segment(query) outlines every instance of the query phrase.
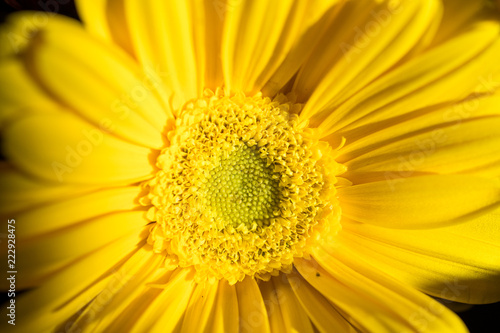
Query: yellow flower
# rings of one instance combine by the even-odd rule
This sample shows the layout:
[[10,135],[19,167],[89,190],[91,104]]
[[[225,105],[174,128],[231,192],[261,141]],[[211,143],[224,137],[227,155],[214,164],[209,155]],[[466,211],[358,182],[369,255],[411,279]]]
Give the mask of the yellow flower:
[[[16,291],[30,289],[15,299],[14,320],[19,331],[90,332],[239,332],[462,332],[467,330],[455,314],[429,296],[470,304],[500,301],[500,61],[500,17],[488,1],[425,0],[283,1],[254,0],[176,1],[77,1],[83,24],[51,13],[16,13],[2,27],[0,56],[2,155],[1,215],[6,224],[15,226],[15,262],[11,262]],[[3,316],[1,330],[12,325]]]

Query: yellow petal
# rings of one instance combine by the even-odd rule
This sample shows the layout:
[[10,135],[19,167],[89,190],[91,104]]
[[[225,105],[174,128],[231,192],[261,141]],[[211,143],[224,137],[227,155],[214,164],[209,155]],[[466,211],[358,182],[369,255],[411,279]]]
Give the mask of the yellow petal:
[[24,115],[38,112],[45,113],[49,113],[62,108],[58,104],[47,95],[29,75],[22,62],[13,57],[1,59],[0,66],[0,94],[0,99],[2,102],[0,105],[0,128],[4,127],[6,123]]
[[272,278],[273,284],[276,290],[278,300],[285,327],[287,332],[313,332],[313,328],[306,312],[302,305],[298,300],[289,283],[285,274]]
[[[147,284],[139,282],[138,287],[133,290],[134,285],[129,287],[133,293],[133,297],[130,303],[127,302],[128,298],[125,300],[126,306],[122,309],[121,299],[125,295],[120,293],[116,299],[116,303],[121,311],[113,312],[111,317],[115,319],[110,320],[104,319],[103,321],[96,323],[99,329],[111,332],[117,332],[130,331],[141,317],[149,310],[150,305],[154,303],[163,291],[163,288],[178,271],[167,270],[163,265],[163,261],[160,261],[160,267],[156,266],[153,270],[149,271],[149,276],[144,276],[145,280],[139,280]],[[147,245],[146,249],[149,253],[151,250],[151,246]],[[110,314],[113,309],[109,307]],[[74,323],[76,328],[78,323]],[[102,326],[101,323],[108,326]],[[154,323],[145,323],[149,325]],[[90,323],[92,328],[92,323]]]
[[[111,277],[106,273],[132,252],[137,244],[137,235],[112,243],[62,270],[49,280],[44,282],[41,286],[20,296],[16,301],[16,313],[26,320],[16,322],[16,328],[24,332],[54,331],[59,324],[84,307],[99,293],[100,293]],[[1,321],[0,328],[4,332],[7,321]]]
[[125,0],[125,13],[128,21],[134,49],[143,68],[159,68],[160,73],[165,71],[166,75],[162,78],[170,91],[175,92],[174,99],[174,108],[179,107],[188,100],[197,97],[202,93],[204,85],[204,47],[203,43],[204,33],[204,19],[202,9],[199,2],[191,1],[147,2],[136,0]]
[[162,133],[169,117],[156,92],[158,85],[150,72],[140,70],[136,63],[127,55],[116,47],[104,44],[94,39],[77,23],[71,20],[54,17],[44,30],[39,31],[27,51],[26,58],[27,65],[43,86],[62,102],[96,125],[101,126],[106,121],[116,134],[134,142],[152,148],[161,148],[164,144]]
[[445,307],[431,298],[387,275],[368,263],[353,255],[347,247],[332,249],[333,255],[321,248],[315,249],[312,254],[315,260],[296,259],[296,266],[301,275],[316,289],[343,311],[348,314],[363,331],[386,332],[414,331],[467,332],[466,328],[459,318]]
[[[17,218],[21,221],[23,227],[18,230],[15,237],[20,241],[25,241],[29,238],[38,237],[43,234],[49,233],[59,229],[72,227],[81,222],[89,219],[116,212],[125,211],[130,211],[141,206],[138,202],[139,195],[142,190],[139,186],[126,187],[100,190],[87,194],[72,198],[61,199],[53,203],[41,207],[17,214]],[[45,223],[40,223],[41,219]],[[77,209],[83,207],[85,209]]]
[[235,285],[231,285],[225,280],[220,280],[217,292],[217,299],[214,311],[214,315],[212,327],[209,331],[214,332],[238,332],[239,320],[238,303]]
[[[303,48],[314,44],[317,40],[318,32],[321,32],[322,26],[315,25],[330,7],[334,5],[339,0],[323,1],[270,1],[259,0],[255,1],[227,2],[221,15],[221,19],[225,19],[222,44],[222,58],[225,82],[228,90],[255,93],[261,90],[265,83],[270,80],[273,73],[283,64],[278,74],[272,78],[272,82],[268,87],[268,92],[273,94],[290,79],[310,52],[311,48]],[[301,40],[307,32],[309,40]],[[313,31],[307,31],[314,25]]]
[[33,38],[38,30],[46,27],[50,19],[56,15],[54,13],[22,11],[20,12],[15,12],[7,16],[6,20],[0,28],[0,57],[7,58],[22,54],[30,44]]
[[32,175],[58,183],[97,184],[110,184],[122,182],[132,183],[150,178],[154,172],[154,151],[128,143],[109,134],[105,131],[90,125],[74,115],[61,113],[57,115],[37,115],[23,118],[7,127],[4,133],[3,151],[8,160],[16,166]]
[[[449,123],[445,125],[428,127],[417,132],[409,132],[399,139],[387,141],[376,148],[372,145],[361,148],[366,152],[344,164],[351,172],[382,172],[403,178],[410,177],[416,172],[421,172],[441,174],[450,174],[479,169],[483,166],[500,163],[500,117],[472,119],[462,123]],[[352,181],[356,181],[347,175],[342,175]],[[374,139],[374,143],[381,142]]]
[[205,34],[205,41],[204,45],[205,53],[205,63],[204,67],[205,73],[205,87],[209,88],[215,91],[216,87],[222,87],[224,83],[222,68],[221,53],[222,33],[224,21],[221,17],[226,9],[224,0],[218,0],[214,1],[210,0],[204,0],[203,4],[205,11],[205,24],[204,28]]
[[267,312],[261,292],[255,279],[248,277],[236,284],[237,297],[238,301],[239,323],[239,331],[244,332],[269,333],[270,330]]
[[356,221],[381,226],[400,229],[418,229],[449,225],[470,219],[487,211],[500,203],[500,182],[494,180],[477,177],[452,175],[440,175],[438,176],[424,176],[392,179],[341,188],[338,191],[343,215]]
[[[117,213],[93,219],[35,239],[27,241],[22,240],[18,241],[17,256],[19,261],[18,266],[19,270],[24,272],[32,281],[34,276],[39,277],[45,276],[63,267],[94,251],[120,239],[133,237],[135,235],[136,244],[145,237],[141,233],[142,228],[150,221],[145,218],[146,211],[131,211],[129,212]],[[21,228],[23,225],[20,219],[18,224]]]
[[352,1],[347,3],[339,14],[339,19],[335,21],[318,45],[311,58],[300,71],[294,85],[293,89],[298,95],[300,100],[307,101],[301,115],[301,119],[310,119],[312,126],[318,125],[324,117],[330,113],[332,108],[344,102],[355,94],[372,81],[399,63],[406,54],[414,49],[429,30],[429,26],[440,16],[440,2],[433,0],[406,3],[401,1]]
[[[161,269],[161,263],[164,257],[153,252],[150,246],[145,245],[135,253],[117,270],[113,271],[108,283],[103,288],[97,297],[83,310],[79,311],[78,316],[71,325],[72,330],[78,329],[87,331],[104,331],[109,330],[110,325],[114,322],[120,322],[122,325],[121,331],[130,328],[130,322],[126,320],[120,321],[116,319],[125,313],[128,314],[129,308],[135,307],[135,313],[140,312],[139,306],[135,303],[140,296],[149,292],[152,288],[146,285],[157,277],[158,273]],[[166,272],[166,277],[170,274]]]
[[44,203],[55,201],[62,199],[82,195],[97,190],[95,186],[82,185],[78,186],[65,184],[57,184],[46,182],[40,179],[29,177],[15,169],[5,163],[0,163],[0,216],[13,216],[13,213],[38,206]]
[[258,285],[261,291],[262,297],[266,301],[265,303],[271,332],[285,332],[286,329],[281,312],[278,296],[276,290],[272,281],[263,281]]
[[298,24],[297,30],[291,32],[289,28],[285,28],[287,32],[283,34],[280,38],[284,41],[288,40],[288,44],[278,45],[274,52],[273,58],[270,59],[268,67],[260,74],[260,78],[255,85],[255,89],[262,86],[261,82],[268,80],[262,90],[267,96],[273,96],[297,73],[299,69],[314,52],[314,48],[323,36],[328,32],[327,27],[340,18],[338,16],[345,1],[341,0],[332,0],[328,1],[315,0],[311,1],[307,1],[307,6],[298,13],[293,13],[296,15],[295,20]]
[[[114,44],[119,46],[135,59],[139,58],[138,52],[135,48],[128,17],[126,11],[126,4],[124,0],[113,0],[81,1],[76,0],[76,4],[80,15],[88,32],[102,39],[108,43]],[[160,66],[160,63],[139,63],[148,79],[156,88],[156,93],[161,101],[166,111],[171,109],[171,100],[174,96],[174,92],[171,88],[167,89],[165,85],[170,79],[170,73]],[[166,112],[170,118],[171,111]]]
[[296,296],[311,320],[320,332],[348,332],[352,328],[350,324],[326,298],[309,284],[302,276],[295,271],[290,274],[287,277]]
[[75,3],[77,7],[79,15],[82,20],[87,31],[94,35],[99,37],[109,43],[113,43],[118,45],[128,52],[130,55],[134,56],[134,54],[130,34],[126,20],[124,9],[124,5],[122,0],[108,0],[82,1],[76,0]]
[[163,289],[159,295],[149,304],[147,308],[137,321],[135,321],[132,330],[139,332],[170,332],[174,330],[176,326],[182,324],[181,319],[185,312],[195,285],[192,275],[191,269],[179,269],[173,273],[170,279],[166,285],[162,287]]
[[[433,44],[438,45],[458,34],[470,26],[471,22],[487,19],[487,16],[491,16],[492,12],[491,8],[487,8],[488,1],[449,0],[442,0],[444,9],[443,14],[443,18]],[[490,15],[486,15],[488,11]]]
[[76,0],[75,3],[80,17],[84,24],[86,30],[93,35],[98,36],[108,41],[112,41],[112,37],[111,35],[110,28],[107,21],[107,6],[109,2],[108,0],[82,1]]
[[487,214],[472,221],[452,226],[429,230],[399,230],[383,228],[365,224],[343,223],[344,228],[339,237],[339,242],[348,246],[360,256],[371,262],[382,270],[415,287],[432,296],[459,302],[475,304],[482,303],[490,303],[500,301],[500,285],[498,281],[498,275],[500,271],[500,227],[498,223],[500,216],[500,208],[492,213]]
[[216,298],[218,294],[218,283],[211,284],[207,283],[202,284],[197,284],[185,313],[182,325],[182,331],[187,332],[203,332],[207,329],[207,325],[213,316],[215,310]]
[[222,45],[222,59],[224,76],[226,87],[229,91],[243,91],[249,93],[255,93],[254,85],[256,77],[251,78],[256,73],[260,74],[271,56],[289,16],[293,11],[293,1],[284,1],[278,2],[257,0],[259,1],[243,1],[233,4],[228,2],[224,15],[224,27]]
[[223,17],[226,7],[225,1],[198,0],[186,1],[181,4],[164,4],[158,3],[144,4],[139,1],[109,0],[100,0],[95,2],[77,1],[77,6],[88,31],[108,42],[117,44],[140,61],[142,67],[146,69],[155,69],[161,76],[166,94],[161,95],[163,101],[171,102],[176,109],[188,99],[198,96],[206,87],[213,90],[223,85],[221,57],[221,42]]
[[[448,103],[431,108],[405,114],[397,114],[385,121],[377,122],[348,131],[341,131],[334,136],[342,136],[346,138],[346,143],[339,152],[338,161],[344,163],[385,145],[410,137],[427,133],[428,139],[434,142],[434,146],[428,148],[436,149],[435,144],[449,141],[448,135],[444,135],[443,130],[450,131],[456,136],[457,129],[469,126],[468,122],[478,118],[495,119],[500,113],[498,106],[500,102],[500,95],[478,95],[466,99],[458,103]],[[469,134],[465,131],[465,136]]]
[[[468,31],[396,68],[384,76],[376,80],[345,103],[336,108],[334,112],[330,109],[329,114],[319,126],[325,136],[340,130],[345,131],[393,118],[406,115],[413,111],[435,106],[443,103],[458,102],[473,93],[477,86],[486,83],[490,85],[488,77],[491,72],[499,68],[497,57],[500,50],[500,41],[497,37],[500,31],[499,23],[488,21],[479,23]],[[492,86],[490,94],[497,88]]]

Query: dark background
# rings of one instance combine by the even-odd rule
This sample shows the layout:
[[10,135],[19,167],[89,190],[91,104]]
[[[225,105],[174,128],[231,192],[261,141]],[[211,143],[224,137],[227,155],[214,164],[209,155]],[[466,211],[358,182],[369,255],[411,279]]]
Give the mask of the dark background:
[[[471,333],[496,333],[500,332],[500,303],[485,305],[477,305],[466,311],[459,313],[459,315],[468,327]],[[56,11],[57,13],[66,15],[78,19],[78,16],[73,1],[67,0],[5,0],[5,2],[0,0],[0,22],[3,22],[8,14],[19,9]],[[7,299],[5,294],[0,297],[0,303],[2,303]]]

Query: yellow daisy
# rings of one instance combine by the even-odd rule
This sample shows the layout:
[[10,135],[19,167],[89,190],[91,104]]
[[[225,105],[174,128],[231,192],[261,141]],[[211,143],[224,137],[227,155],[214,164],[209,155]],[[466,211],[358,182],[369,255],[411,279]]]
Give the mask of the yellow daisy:
[[[14,321],[19,332],[453,332],[468,331],[456,315],[431,297],[472,304],[500,301],[500,16],[493,1],[445,0],[329,0],[81,1],[76,4],[83,23],[50,13],[16,13],[2,27],[0,56],[2,155],[0,211],[5,225],[15,225],[15,234],[14,289]],[[12,326],[3,315],[2,330]],[[12,280],[3,281],[5,289],[12,288]]]

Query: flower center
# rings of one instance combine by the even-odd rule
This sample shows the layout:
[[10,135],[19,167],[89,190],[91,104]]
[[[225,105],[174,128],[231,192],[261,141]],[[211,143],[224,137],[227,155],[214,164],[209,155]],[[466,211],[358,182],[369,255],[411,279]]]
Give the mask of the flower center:
[[281,271],[290,272],[293,258],[303,256],[310,238],[327,221],[338,223],[339,214],[335,198],[335,175],[342,173],[342,166],[334,161],[328,145],[315,139],[312,130],[303,129],[297,122],[300,106],[290,103],[283,95],[272,101],[261,96],[247,97],[243,95],[227,96],[220,92],[214,93],[208,91],[203,98],[187,103],[179,113],[174,129],[168,133],[170,145],[163,150],[157,161],[159,170],[154,178],[143,184],[149,193],[140,200],[142,204],[151,206],[147,216],[155,223],[151,230],[148,240],[156,252],[165,254],[167,267],[195,267],[197,281],[223,279],[233,284],[247,276],[267,279]]
[[249,147],[245,144],[241,144],[228,154],[227,158],[221,158],[219,164],[212,169],[206,183],[203,188],[207,206],[215,218],[219,218],[227,224],[232,224],[235,228],[242,224],[251,228],[254,222],[260,226],[269,224],[271,218],[279,215],[279,201],[280,197],[279,174],[275,173],[271,169],[259,155],[257,150]]

